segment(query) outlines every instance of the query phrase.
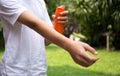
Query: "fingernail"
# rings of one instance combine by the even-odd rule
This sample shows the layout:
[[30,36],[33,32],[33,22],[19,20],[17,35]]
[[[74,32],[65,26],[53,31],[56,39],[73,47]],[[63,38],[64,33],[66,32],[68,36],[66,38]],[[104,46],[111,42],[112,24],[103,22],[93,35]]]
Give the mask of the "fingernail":
[[64,13],[62,12],[59,14],[62,15]]
[[95,54],[98,54],[98,52],[95,52]]
[[57,18],[60,19],[60,17]]

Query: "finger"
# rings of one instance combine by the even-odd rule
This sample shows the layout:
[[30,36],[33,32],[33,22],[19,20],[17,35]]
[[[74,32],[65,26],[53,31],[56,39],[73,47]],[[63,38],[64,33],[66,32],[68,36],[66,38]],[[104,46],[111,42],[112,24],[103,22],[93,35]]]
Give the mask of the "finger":
[[64,21],[68,20],[68,17],[58,17],[59,22],[60,21]]
[[89,51],[93,54],[97,55],[98,53],[96,50],[89,45],[84,43],[83,45],[85,49]]
[[86,60],[81,57],[77,56],[79,57],[74,58],[73,56],[74,61],[78,64],[82,66],[87,67],[89,66],[89,64]]
[[79,59],[77,63],[81,65],[81,66],[88,67],[89,65],[89,63],[81,57],[79,57]]
[[80,57],[78,58],[77,58],[76,62],[75,60],[76,63],[85,67],[87,67],[91,65],[97,61],[93,59],[92,61],[88,61],[83,58],[84,57]]
[[89,64],[87,65],[91,65],[95,63],[98,59],[99,58],[93,58],[91,60],[87,60],[85,61]]
[[89,60],[89,65],[91,65],[96,62],[99,58],[92,58],[90,62]]
[[59,14],[62,16],[67,16],[69,12],[68,11],[64,11]]
[[81,50],[83,50],[82,54],[79,56],[84,58],[82,59],[84,59],[89,63],[91,64],[97,61],[98,59],[99,58],[94,58],[90,56],[86,51],[85,53],[85,50],[81,48]]
[[65,24],[69,21],[59,21],[57,22],[61,24]]

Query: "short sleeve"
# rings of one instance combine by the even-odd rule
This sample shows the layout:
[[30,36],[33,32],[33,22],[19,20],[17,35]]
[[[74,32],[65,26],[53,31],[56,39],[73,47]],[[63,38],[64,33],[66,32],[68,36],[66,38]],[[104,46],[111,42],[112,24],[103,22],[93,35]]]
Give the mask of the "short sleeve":
[[0,0],[0,19],[3,19],[12,25],[14,25],[16,22],[18,18],[21,14],[22,13],[26,10],[26,8],[22,6],[19,2],[19,0]]

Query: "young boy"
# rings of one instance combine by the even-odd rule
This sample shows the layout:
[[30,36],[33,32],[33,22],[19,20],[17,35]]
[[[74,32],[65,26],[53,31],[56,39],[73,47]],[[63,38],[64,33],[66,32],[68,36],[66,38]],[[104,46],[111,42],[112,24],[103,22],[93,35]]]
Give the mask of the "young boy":
[[[76,63],[81,65],[87,67],[91,65],[98,60],[98,58],[94,58],[90,56],[86,53],[86,50],[89,50],[91,53],[96,54],[98,53],[91,47],[87,44],[82,42],[75,42],[65,37],[57,32],[52,28],[49,26],[52,26],[52,24],[49,18],[45,5],[44,0],[0,0],[0,18],[3,28],[5,43],[5,52],[2,61],[2,72],[1,70],[2,75],[0,76],[46,76],[46,70],[47,68],[45,50],[45,40],[47,40],[46,43],[52,42],[57,45],[63,48],[68,51],[73,59]],[[59,18],[60,23],[65,23],[67,19],[66,14],[68,13],[63,12],[61,15],[60,20]]]

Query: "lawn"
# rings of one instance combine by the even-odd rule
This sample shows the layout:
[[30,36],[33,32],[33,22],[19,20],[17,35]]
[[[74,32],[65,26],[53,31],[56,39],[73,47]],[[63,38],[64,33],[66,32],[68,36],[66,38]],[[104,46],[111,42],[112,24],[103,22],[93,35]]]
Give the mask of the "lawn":
[[67,52],[62,49],[61,48],[54,45],[50,45],[52,46],[47,47],[47,53],[48,69],[48,76],[120,76],[120,52],[116,52],[112,51],[113,52],[108,52],[105,50],[97,50],[99,53],[98,57],[100,58],[95,64],[87,68],[82,67],[74,63],[73,61]]
[[3,54],[3,48],[0,48],[0,61],[1,61]]
[[[45,48],[47,48],[47,55],[48,69],[48,73],[47,71],[48,76],[120,76],[120,52],[110,51],[112,52],[106,52],[108,51],[101,49],[103,50],[98,50],[100,49],[96,50],[99,52],[99,55],[98,55],[100,59],[93,65],[87,68],[82,67],[74,63],[72,59],[71,58],[68,53],[59,47],[56,46],[52,44],[52,45],[49,46]],[[0,50],[0,60],[2,55],[3,55],[3,51]]]

